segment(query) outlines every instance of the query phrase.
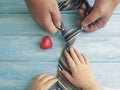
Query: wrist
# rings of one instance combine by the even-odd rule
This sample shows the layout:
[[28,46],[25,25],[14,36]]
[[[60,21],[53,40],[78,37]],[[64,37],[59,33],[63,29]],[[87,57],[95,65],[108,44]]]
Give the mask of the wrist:
[[88,87],[82,90],[105,90],[101,87],[103,86],[100,86],[95,80],[92,84],[91,82],[91,85]]
[[105,90],[101,87],[103,86],[100,86],[97,82],[97,84],[93,86],[89,89],[87,90]]

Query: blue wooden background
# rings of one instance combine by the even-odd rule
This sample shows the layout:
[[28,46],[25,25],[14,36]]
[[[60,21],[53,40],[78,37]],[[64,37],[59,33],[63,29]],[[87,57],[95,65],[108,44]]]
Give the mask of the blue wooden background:
[[[24,2],[24,0],[0,0],[0,90],[27,90],[34,76],[38,75],[42,73],[47,73],[56,75],[57,71],[57,67],[58,59],[65,44],[60,32],[58,31],[55,35],[51,35],[49,34],[44,30],[39,27],[32,19],[28,13],[27,7],[26,6]],[[114,12],[110,20],[107,25],[103,28],[95,32],[89,33],[87,33],[83,32],[78,38],[74,45],[74,47],[78,49],[83,53],[85,53],[88,57],[94,74],[99,83],[105,87],[115,88],[119,88],[120,90],[120,6],[118,6]],[[75,11],[69,11],[65,12],[61,12],[63,20],[65,24],[67,29],[78,27],[76,25],[76,20],[80,18],[79,17],[78,13]],[[39,44],[43,36],[46,36],[44,35],[48,35],[52,38],[53,42],[53,48],[48,50],[43,50],[39,48]]]

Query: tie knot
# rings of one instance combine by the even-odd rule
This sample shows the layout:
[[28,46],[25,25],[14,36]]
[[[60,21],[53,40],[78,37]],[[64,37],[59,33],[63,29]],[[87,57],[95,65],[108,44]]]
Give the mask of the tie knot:
[[75,41],[75,40],[80,33],[81,33],[82,29],[75,29],[77,30],[72,29],[70,30],[63,30],[62,33],[63,36],[68,47],[69,45],[69,47],[72,46]]

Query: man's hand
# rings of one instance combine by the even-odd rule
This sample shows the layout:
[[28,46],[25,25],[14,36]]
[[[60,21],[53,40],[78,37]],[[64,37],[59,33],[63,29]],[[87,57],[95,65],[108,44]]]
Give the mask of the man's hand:
[[[113,12],[116,7],[120,2],[120,0],[95,0],[95,1],[92,12],[80,22],[78,23],[85,27],[85,30],[89,32],[94,31],[103,27],[104,27],[110,18]],[[80,15],[83,16],[84,16],[84,14],[86,10],[86,6],[84,4],[82,7],[82,10],[80,10]]]
[[80,51],[76,50],[72,49],[74,48],[70,48],[70,54],[67,52],[65,53],[67,60],[68,63],[71,71],[71,74],[64,70],[61,71],[64,76],[73,84],[78,87],[83,89],[84,90],[104,90],[99,85],[94,78],[94,77],[91,71],[88,61],[86,56],[78,52]]
[[56,0],[26,0],[27,5],[31,15],[36,22],[42,27],[47,30],[50,34],[53,34],[57,32],[57,28],[60,27],[61,23],[61,18],[58,6]]
[[58,81],[58,79],[54,76],[46,74],[42,74],[42,75],[36,77],[31,86],[29,90],[49,90],[49,89],[52,85]]

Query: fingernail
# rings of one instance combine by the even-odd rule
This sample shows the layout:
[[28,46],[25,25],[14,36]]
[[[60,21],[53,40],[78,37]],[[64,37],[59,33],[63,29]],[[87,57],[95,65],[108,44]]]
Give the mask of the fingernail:
[[87,31],[88,31],[88,26],[84,27],[84,30]]
[[75,47],[74,50],[75,51],[76,51]]
[[74,48],[70,47],[70,50]]
[[62,27],[61,26],[61,22],[59,22],[54,25],[58,28]]
[[65,49],[64,53],[66,54],[67,52]]
[[65,49],[65,51],[63,52],[68,53],[69,51]]
[[66,50],[66,48],[64,52],[68,52]]

